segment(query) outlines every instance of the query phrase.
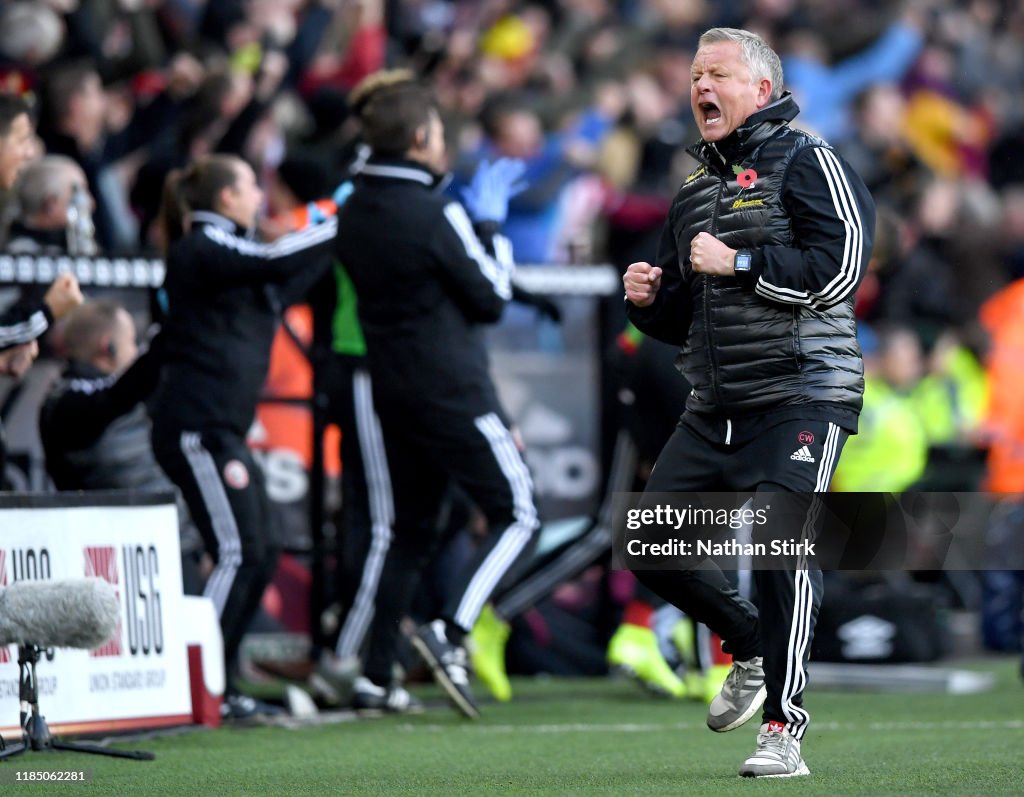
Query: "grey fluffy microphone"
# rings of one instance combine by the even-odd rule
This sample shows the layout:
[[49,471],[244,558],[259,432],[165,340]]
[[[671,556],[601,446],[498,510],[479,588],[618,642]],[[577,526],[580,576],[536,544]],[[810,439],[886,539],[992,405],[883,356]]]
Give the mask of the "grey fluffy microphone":
[[109,641],[116,631],[120,613],[120,607],[114,587],[102,579],[94,578],[48,581],[20,581],[0,590],[0,647],[12,643],[34,645],[42,648],[59,647],[93,649]]

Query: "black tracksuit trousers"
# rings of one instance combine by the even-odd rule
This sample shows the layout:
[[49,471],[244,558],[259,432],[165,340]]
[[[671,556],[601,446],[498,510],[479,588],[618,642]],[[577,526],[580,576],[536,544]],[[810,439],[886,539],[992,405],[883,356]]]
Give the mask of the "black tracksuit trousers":
[[443,528],[437,522],[449,482],[457,484],[486,517],[489,532],[463,571],[455,575],[451,596],[439,617],[458,634],[470,631],[485,603],[498,588],[507,586],[532,553],[540,524],[534,504],[532,479],[497,403],[482,399],[458,409],[435,408],[411,414],[407,405],[395,407],[386,400],[375,401],[384,438],[394,502],[394,538],[384,562],[363,673],[379,685],[390,680],[400,619],[406,613],[422,571],[443,540]]
[[155,417],[152,440],[156,459],[169,478],[180,489],[207,549],[215,561],[215,566],[204,587],[203,594],[214,602],[222,630],[228,691],[233,690],[238,671],[239,650],[242,639],[259,607],[264,590],[273,578],[279,551],[271,526],[271,516],[262,471],[253,458],[242,436],[229,429],[194,431],[180,429],[176,424],[163,424]]
[[[807,682],[806,668],[814,626],[822,596],[821,570],[797,562],[794,568],[759,568],[754,570],[758,607],[741,597],[714,561],[706,560],[690,570],[639,570],[634,573],[643,584],[699,622],[704,623],[724,640],[724,649],[740,661],[763,655],[767,693],[762,721],[783,721],[794,738],[802,738],[810,719],[801,699]],[[776,531],[787,525],[785,537],[799,538],[813,502],[812,492],[826,492],[847,435],[838,425],[820,420],[788,420],[734,436],[732,422],[709,423],[684,417],[661,453],[645,489],[645,498],[657,494],[706,491],[755,492],[796,492],[807,495],[789,502],[786,514],[771,515]]]

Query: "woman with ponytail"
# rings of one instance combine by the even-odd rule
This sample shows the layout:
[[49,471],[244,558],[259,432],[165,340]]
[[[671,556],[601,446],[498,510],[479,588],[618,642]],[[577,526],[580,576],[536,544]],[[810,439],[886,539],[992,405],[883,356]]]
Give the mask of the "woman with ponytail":
[[254,230],[263,195],[251,166],[235,156],[209,155],[167,176],[160,217],[167,270],[162,291],[166,315],[163,326],[165,361],[152,409],[154,451],[161,466],[181,491],[216,563],[203,591],[217,609],[223,633],[228,687],[221,713],[228,719],[246,718],[270,709],[235,691],[239,645],[276,567],[277,550],[262,476],[245,443],[268,367],[270,348],[282,307],[281,296],[290,293],[296,283],[312,284],[330,265],[329,253],[336,229],[334,217],[268,244],[256,240]]

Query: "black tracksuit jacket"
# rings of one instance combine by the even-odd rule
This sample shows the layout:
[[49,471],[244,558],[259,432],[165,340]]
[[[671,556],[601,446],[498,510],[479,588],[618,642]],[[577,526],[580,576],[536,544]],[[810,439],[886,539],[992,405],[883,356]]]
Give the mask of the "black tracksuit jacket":
[[17,304],[0,314],[0,351],[18,345],[28,343],[36,339],[46,331],[52,322],[52,314],[48,307],[43,301],[39,300],[28,304]]
[[435,410],[462,412],[484,406],[498,406],[483,336],[484,325],[498,320],[512,292],[510,280],[514,267],[511,246],[492,223],[473,224],[460,203],[438,191],[438,177],[412,161],[370,160],[356,180],[356,190],[339,211],[335,255],[351,276],[358,298],[358,314],[367,344],[375,401],[390,408],[407,407],[418,414]]
[[311,280],[330,265],[328,253],[336,228],[334,218],[266,244],[255,241],[230,220],[213,212],[193,212],[191,231],[169,247],[164,285],[169,310],[163,325],[164,364],[152,411],[154,423],[195,431],[225,428],[243,437],[252,423],[261,388],[268,370],[270,349],[282,307],[281,297],[295,280]]
[[159,347],[144,352],[121,376],[106,374],[89,363],[72,360],[66,367],[59,382],[52,388],[40,411],[40,433],[46,454],[47,469],[58,490],[125,489],[170,489],[171,485],[156,463],[150,443],[150,421],[142,402],[153,391],[159,372]]

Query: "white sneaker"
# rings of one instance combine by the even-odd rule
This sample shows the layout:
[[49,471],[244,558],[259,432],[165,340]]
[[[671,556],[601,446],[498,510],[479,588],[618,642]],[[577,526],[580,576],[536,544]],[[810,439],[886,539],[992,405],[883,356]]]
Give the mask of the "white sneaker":
[[746,723],[762,706],[766,697],[766,691],[762,657],[755,657],[745,661],[734,660],[729,673],[719,693],[710,704],[707,719],[708,728],[716,732],[725,732],[730,731]]
[[381,687],[376,685],[364,676],[360,676],[355,679],[353,687],[353,706],[356,710],[403,714],[423,713],[424,709],[423,704],[399,685],[393,684],[387,688]]
[[759,730],[756,752],[745,761],[738,774],[743,777],[763,777],[778,778],[810,775],[809,770],[801,755],[800,742],[789,734],[783,722],[772,721],[762,725]]
[[323,652],[317,665],[310,674],[308,684],[310,691],[325,703],[334,706],[345,706],[351,702],[354,682],[361,672],[361,665],[359,657],[339,658],[328,652]]

